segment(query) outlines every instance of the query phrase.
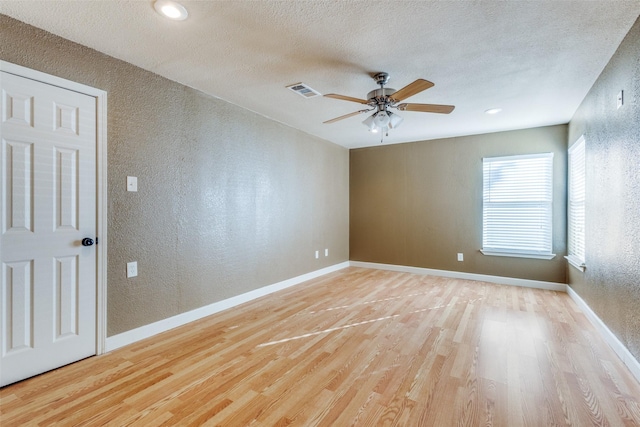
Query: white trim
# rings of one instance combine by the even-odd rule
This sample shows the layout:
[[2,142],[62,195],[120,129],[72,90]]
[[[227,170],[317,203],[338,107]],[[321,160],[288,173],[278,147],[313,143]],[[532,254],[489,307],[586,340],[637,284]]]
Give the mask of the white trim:
[[97,189],[96,199],[97,205],[97,236],[99,240],[97,246],[97,338],[97,355],[103,354],[106,350],[107,314],[107,290],[108,252],[107,248],[108,238],[108,200],[107,173],[108,169],[107,154],[107,91],[103,91],[96,96],[97,118]]
[[492,283],[566,292],[585,314],[590,321],[627,367],[635,378],[640,382],[640,364],[581,298],[567,284],[469,273],[386,264],[373,263],[356,261],[347,261],[273,284],[184,313],[110,337],[106,339],[105,352],[109,352],[166,331],[255,299],[304,282],[351,266],[355,267],[376,269],[472,280],[484,281]]
[[571,287],[565,284],[514,278],[451,271],[396,265],[354,261],[349,261],[350,266],[357,267],[403,272],[425,275],[430,275],[453,278],[483,281],[492,283],[566,292],[569,296],[584,313],[589,320],[607,343],[614,351],[636,379],[640,382],[640,363],[604,323]]
[[106,96],[106,91],[52,75],[38,71],[5,61],[0,61],[0,71],[2,71],[22,77],[45,83],[65,89],[74,91],[98,98],[101,96]]
[[640,382],[640,363],[630,352],[624,345],[587,304],[570,286],[567,286],[567,293],[576,304],[584,313],[587,318],[601,335],[607,343],[614,351],[636,379]]
[[85,94],[96,98],[96,172],[97,176],[96,201],[97,226],[96,231],[99,242],[96,248],[97,263],[96,268],[96,295],[97,299],[96,312],[96,354],[104,354],[107,324],[106,319],[107,251],[107,92],[102,90],[18,65],[0,60],[0,71],[5,72],[65,89]]
[[568,262],[571,265],[577,269],[583,272],[585,271],[586,267],[585,263],[580,261],[575,255],[569,255],[564,257]]
[[226,310],[261,297],[290,287],[321,276],[346,268],[350,265],[348,261],[342,263],[333,265],[319,270],[314,271],[267,286],[239,295],[196,309],[125,332],[106,338],[106,352],[111,351],[147,338],[166,331],[203,318],[221,311]]
[[548,260],[555,258],[556,254],[543,254],[525,253],[507,252],[495,251],[480,249],[480,251],[483,255],[488,256],[514,257],[519,258],[541,259]]
[[425,275],[430,275],[453,278],[481,281],[499,284],[533,288],[566,292],[567,285],[560,283],[496,276],[462,272],[415,267],[396,265],[354,261],[350,261],[350,265],[356,267],[368,268],[402,272]]

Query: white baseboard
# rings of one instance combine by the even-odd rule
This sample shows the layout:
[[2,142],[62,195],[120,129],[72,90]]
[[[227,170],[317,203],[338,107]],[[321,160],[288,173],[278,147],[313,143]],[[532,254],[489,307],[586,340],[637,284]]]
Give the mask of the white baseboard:
[[567,286],[567,293],[580,309],[581,309],[592,324],[599,332],[605,340],[627,367],[635,378],[640,382],[640,364],[624,345],[613,333],[578,294],[569,286]]
[[347,261],[273,284],[184,313],[113,336],[106,338],[105,353],[191,322],[255,299],[350,266],[410,273],[482,281],[500,284],[566,292],[579,307],[613,350],[628,368],[634,377],[640,382],[640,363],[619,340],[573,289],[565,284],[505,277],[405,266],[355,261]]
[[568,285],[559,283],[539,281],[469,273],[395,265],[353,261],[349,261],[350,266],[357,267],[412,273],[416,274],[427,275],[482,281],[499,284],[511,285],[566,292],[584,313],[589,320],[607,343],[611,347],[621,360],[628,368],[632,375],[640,382],[640,364],[624,345],[611,331],[578,294]]
[[403,272],[424,275],[430,275],[453,278],[481,281],[499,284],[533,288],[566,292],[567,288],[566,284],[551,282],[505,277],[453,271],[396,265],[354,261],[350,261],[350,266],[375,269]]
[[292,278],[270,285],[199,308],[122,333],[106,338],[105,352],[108,352],[174,328],[250,301],[324,275],[342,269],[349,267],[349,261],[337,264]]

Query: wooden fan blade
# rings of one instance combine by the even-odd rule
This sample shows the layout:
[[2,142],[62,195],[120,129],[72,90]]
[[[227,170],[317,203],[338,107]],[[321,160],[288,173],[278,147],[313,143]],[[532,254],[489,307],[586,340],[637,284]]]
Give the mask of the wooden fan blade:
[[326,97],[343,100],[360,103],[361,104],[368,104],[368,102],[370,101],[357,98],[342,95],[336,94],[325,94],[324,96]]
[[348,118],[359,114],[365,113],[372,110],[361,110],[359,111],[358,111],[341,116],[331,119],[322,123],[326,124],[332,123],[334,122]]
[[455,106],[448,105],[426,104],[406,103],[398,104],[397,108],[402,111],[411,111],[424,112],[445,114],[449,114],[454,110]]
[[419,79],[397,91],[394,94],[390,95],[392,102],[398,102],[403,100],[425,90],[430,88],[434,86],[434,83],[431,82],[424,79]]

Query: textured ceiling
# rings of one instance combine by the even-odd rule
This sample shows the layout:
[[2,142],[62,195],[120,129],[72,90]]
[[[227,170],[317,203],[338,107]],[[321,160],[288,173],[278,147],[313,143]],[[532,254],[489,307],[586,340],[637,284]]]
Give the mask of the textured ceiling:
[[[67,1],[49,0],[45,1],[0,1],[0,12],[243,107],[316,136],[350,148],[380,144],[380,137],[370,133],[361,122],[365,116],[356,116],[331,124],[322,124],[326,120],[361,109],[361,104],[321,97],[305,99],[284,87],[302,81],[321,93],[336,93],[362,98],[376,86],[370,75],[383,70],[391,75],[389,87],[398,89],[420,77],[436,83],[434,87],[410,98],[406,102],[451,104],[457,107],[450,115],[402,112],[404,123],[385,137],[385,144],[567,123],[590,88],[640,13],[640,1],[294,1],[181,1],[190,13],[186,21],[170,21],[155,13],[152,0]],[[483,112],[497,106],[504,112],[490,117]]]

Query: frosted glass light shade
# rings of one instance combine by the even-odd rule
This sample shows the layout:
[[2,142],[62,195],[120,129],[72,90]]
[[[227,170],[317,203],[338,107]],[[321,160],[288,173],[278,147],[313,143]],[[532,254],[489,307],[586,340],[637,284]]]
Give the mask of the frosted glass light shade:
[[394,113],[389,113],[390,120],[389,124],[389,128],[394,129],[400,126],[404,119],[398,115]]
[[376,126],[380,127],[378,128],[383,128],[388,126],[390,121],[390,117],[387,113],[383,111],[380,111],[374,115],[374,119],[373,120]]

